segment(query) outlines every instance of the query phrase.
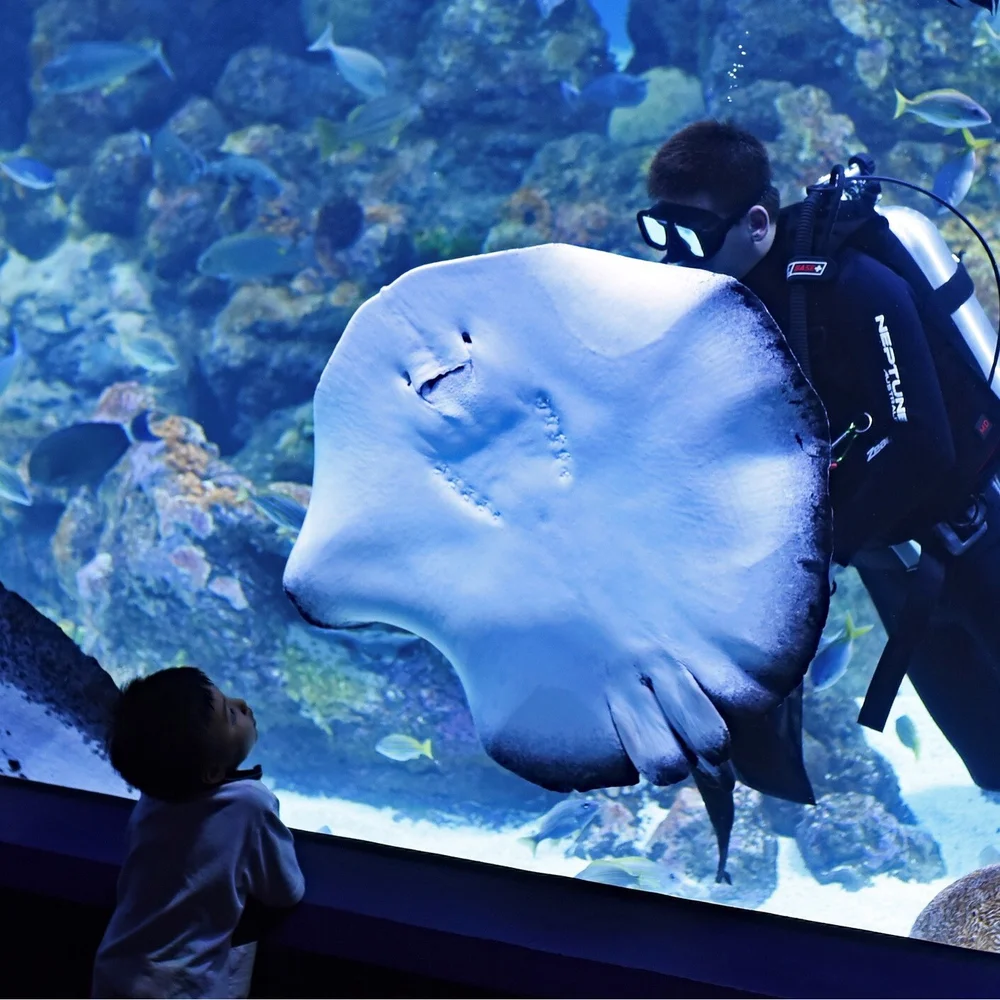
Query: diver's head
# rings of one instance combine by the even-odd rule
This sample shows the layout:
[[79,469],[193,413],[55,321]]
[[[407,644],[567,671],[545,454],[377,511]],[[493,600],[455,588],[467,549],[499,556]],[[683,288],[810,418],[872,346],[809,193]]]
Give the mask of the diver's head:
[[114,708],[108,743],[109,756],[113,766],[130,785],[153,797],[171,801],[184,800],[224,781],[245,759],[256,742],[256,723],[252,712],[244,700],[226,697],[201,670],[191,666],[164,669],[147,676],[136,678],[126,684]]
[[649,170],[647,186],[655,205],[637,214],[641,233],[648,244],[667,251],[667,261],[687,264],[742,279],[767,253],[773,244],[780,198],[772,184],[767,150],[755,136],[731,123],[706,120],[691,124],[675,134],[657,151]]

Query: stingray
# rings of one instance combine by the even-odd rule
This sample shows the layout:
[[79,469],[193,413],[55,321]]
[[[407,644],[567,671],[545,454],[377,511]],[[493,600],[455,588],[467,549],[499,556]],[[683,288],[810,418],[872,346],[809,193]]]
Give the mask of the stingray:
[[325,368],[314,398],[315,460],[311,503],[284,573],[285,590],[308,622],[346,629],[378,621],[408,630],[436,646],[457,670],[484,750],[499,764],[543,788],[565,792],[634,784],[639,775],[660,786],[695,776],[720,841],[719,880],[725,877],[734,778],[798,802],[813,799],[802,761],[797,688],[815,652],[828,609],[832,523],[828,493],[829,435],[825,412],[764,306],[736,280],[558,243],[425,265],[404,274],[356,311]]

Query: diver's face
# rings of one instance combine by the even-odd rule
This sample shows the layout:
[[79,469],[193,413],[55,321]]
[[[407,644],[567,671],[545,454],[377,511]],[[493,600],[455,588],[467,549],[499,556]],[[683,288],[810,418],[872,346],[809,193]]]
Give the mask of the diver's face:
[[257,736],[256,722],[252,711],[244,700],[225,696],[218,688],[213,686],[213,712],[207,735],[207,759],[204,776],[205,784],[219,784],[230,770],[236,768],[246,759],[256,742]]
[[[700,261],[694,266],[720,274],[724,274],[739,279],[748,273],[769,251],[774,240],[775,228],[766,209],[758,203],[731,226],[720,249],[711,257]],[[711,212],[723,220],[727,214],[709,195],[702,193],[687,198],[669,197],[672,203]]]

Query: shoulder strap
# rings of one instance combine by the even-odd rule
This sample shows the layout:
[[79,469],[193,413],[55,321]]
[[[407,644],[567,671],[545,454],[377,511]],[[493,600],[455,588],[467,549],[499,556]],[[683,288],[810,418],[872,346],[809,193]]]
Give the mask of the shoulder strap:
[[882,732],[915,648],[926,631],[933,613],[939,602],[945,578],[945,566],[943,561],[926,550],[922,549],[904,604],[870,681],[866,696],[858,717],[858,724]]

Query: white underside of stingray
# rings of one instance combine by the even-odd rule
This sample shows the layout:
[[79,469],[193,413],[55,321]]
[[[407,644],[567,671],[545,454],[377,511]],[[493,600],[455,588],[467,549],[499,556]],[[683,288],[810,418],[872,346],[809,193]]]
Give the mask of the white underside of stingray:
[[829,449],[825,413],[767,312],[740,284],[728,278],[564,245],[546,245],[423,266],[407,273],[359,308],[333,353],[315,395],[315,467],[311,505],[286,569],[285,587],[308,619],[333,627],[378,620],[407,629],[439,647],[460,675],[484,748],[498,763],[545,787],[564,791],[634,783],[639,772],[657,784],[681,780],[697,759],[716,764],[728,755],[727,717],[765,712],[797,685],[815,651],[827,610],[831,528],[827,488]]

